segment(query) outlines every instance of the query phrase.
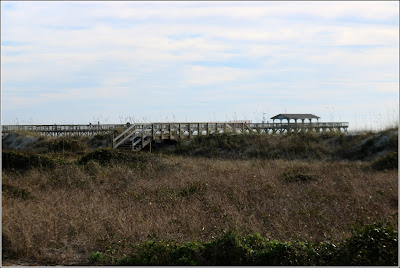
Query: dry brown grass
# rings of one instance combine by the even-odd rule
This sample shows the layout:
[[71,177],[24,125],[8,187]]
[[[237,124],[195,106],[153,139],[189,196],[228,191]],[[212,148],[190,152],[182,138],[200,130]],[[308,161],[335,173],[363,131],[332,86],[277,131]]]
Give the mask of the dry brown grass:
[[[346,162],[267,160],[231,160],[181,157],[177,156],[153,155],[146,163],[146,168],[133,168],[128,165],[115,163],[104,167],[92,161],[83,166],[71,164],[47,171],[34,169],[24,173],[3,172],[3,184],[28,191],[32,198],[25,199],[3,190],[3,220],[2,224],[3,246],[9,255],[19,258],[31,258],[45,263],[66,264],[86,264],[90,253],[99,249],[101,239],[113,240],[124,239],[134,242],[144,241],[154,237],[178,241],[209,240],[220,235],[223,229],[237,229],[240,235],[257,232],[266,237],[283,241],[292,240],[304,240],[315,242],[330,239],[334,241],[340,240],[349,235],[350,225],[356,223],[369,223],[387,219],[397,224],[398,170],[375,172],[366,170],[364,162]],[[306,182],[288,182],[284,180],[288,173],[307,175],[315,179]]]

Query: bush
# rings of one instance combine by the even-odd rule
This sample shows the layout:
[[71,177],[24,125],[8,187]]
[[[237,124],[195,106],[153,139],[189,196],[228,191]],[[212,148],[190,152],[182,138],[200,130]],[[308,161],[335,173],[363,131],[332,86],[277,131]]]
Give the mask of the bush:
[[76,139],[71,139],[61,138],[63,139],[58,139],[48,144],[48,150],[55,152],[64,152],[62,151],[75,152],[73,153],[85,151],[87,149],[87,145],[81,141],[80,141]]
[[292,159],[322,159],[332,154],[325,148],[323,143],[324,137],[314,133],[293,133],[286,135],[264,135],[258,134],[236,135],[227,133],[225,134],[215,134],[208,136],[200,136],[195,138],[190,141],[178,141],[175,149],[171,150],[171,153],[184,155],[212,157],[235,158],[241,159],[246,158],[279,159],[279,158]]
[[20,170],[24,171],[33,168],[53,168],[65,162],[61,159],[56,157],[51,157],[43,155],[32,153],[28,153],[2,151],[2,165],[3,169]]
[[393,266],[398,266],[398,232],[391,225],[379,223],[381,224],[376,224],[353,228],[352,232],[352,236],[344,241],[338,250],[334,265],[353,265],[362,266],[366,265]]
[[381,171],[382,170],[391,170],[398,169],[398,152],[391,152],[383,156],[374,162],[371,167],[372,167],[373,170]]
[[103,253],[97,251],[97,252],[92,253],[90,254],[89,263],[90,264],[92,265],[95,264],[103,263],[104,261],[104,257]]
[[8,236],[3,232],[2,233],[2,260],[12,259],[16,257],[17,255],[17,254],[12,248],[12,244]]
[[303,173],[301,170],[298,170],[294,169],[296,170],[291,170],[287,172],[284,173],[282,177],[285,182],[293,183],[294,182],[305,182],[316,181],[317,179],[315,176]]
[[101,167],[99,163],[95,161],[91,160],[84,165],[84,169],[86,173],[93,177],[97,176],[100,172],[101,171]]
[[161,241],[150,240],[139,246],[133,249],[133,253],[128,257],[123,257],[114,264],[121,265],[167,265],[171,263],[171,247],[169,243]]
[[110,162],[112,158],[112,153],[111,149],[103,148],[88,153],[80,158],[78,161],[79,164],[85,164],[89,162],[90,161],[95,161],[101,164],[105,164]]
[[204,249],[204,245],[198,242],[188,242],[190,243],[185,243],[181,245],[177,245],[176,247],[172,249],[171,254],[172,261],[171,265],[198,265],[202,263],[201,258],[201,253]]
[[205,243],[203,255],[204,261],[201,265],[245,265],[247,252],[246,248],[241,246],[241,242],[237,235],[233,231],[228,231],[223,234],[220,238],[212,242]]
[[[381,224],[371,224],[353,230],[352,236],[338,246],[328,241],[317,244],[304,242],[289,242],[269,241],[258,234],[249,235],[245,237],[240,237],[234,232],[230,231],[224,232],[221,237],[211,242],[200,243],[196,242],[189,242],[182,244],[171,242],[151,240],[142,244],[128,245],[122,245],[118,243],[112,243],[104,253],[98,252],[91,254],[90,264],[121,265],[265,265],[296,265],[300,266],[331,265],[397,265],[398,251],[398,233],[392,226]],[[118,253],[118,249],[124,249],[124,254]],[[118,259],[117,255],[124,255]],[[130,252],[126,252],[127,247]]]
[[98,163],[103,165],[113,163],[119,163],[126,164],[135,168],[143,169],[146,165],[145,164],[148,160],[147,156],[142,154],[130,151],[118,151],[107,148],[102,148],[88,153],[83,156],[78,160],[78,164],[82,164],[83,165],[89,162],[94,161]]
[[5,193],[6,193],[14,197],[20,198],[24,200],[32,199],[33,197],[32,198],[31,192],[25,189],[16,187],[11,185],[5,184],[3,182],[2,187],[2,192]]
[[260,265],[302,265],[293,261],[296,257],[296,253],[292,244],[287,242],[272,241],[267,243],[265,247],[256,253],[254,258],[255,264]]

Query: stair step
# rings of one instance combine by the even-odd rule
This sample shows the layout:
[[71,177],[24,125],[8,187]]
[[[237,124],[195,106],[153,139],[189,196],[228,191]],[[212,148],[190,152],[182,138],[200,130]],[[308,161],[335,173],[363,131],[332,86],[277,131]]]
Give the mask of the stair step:
[[[134,128],[127,129],[123,135],[119,135],[115,140],[114,138],[114,145],[118,138],[125,137],[127,138],[122,138],[122,140],[129,138],[124,142],[120,141],[120,143],[115,147],[114,148],[128,149],[136,151],[140,151],[142,149],[148,144],[151,142],[152,138],[150,136],[150,138],[145,135],[147,135],[152,131],[151,126],[152,128],[152,124],[149,124],[137,133],[135,135],[134,131],[139,129],[132,129]],[[130,136],[134,136],[130,138],[129,139]],[[128,132],[131,131],[131,133]],[[143,136],[143,141],[142,139]]]

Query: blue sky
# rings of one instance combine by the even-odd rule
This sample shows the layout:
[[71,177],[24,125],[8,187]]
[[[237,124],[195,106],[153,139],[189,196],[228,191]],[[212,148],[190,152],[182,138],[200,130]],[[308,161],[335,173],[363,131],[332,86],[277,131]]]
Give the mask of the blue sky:
[[279,113],[312,113],[321,117],[321,121],[347,121],[352,129],[382,127],[398,120],[399,74],[399,2],[371,2],[336,2],[275,2],[225,2],[127,2],[103,1],[99,2],[33,1],[21,2],[1,1],[1,124],[86,124],[90,122],[121,123],[129,119],[137,122],[176,121],[222,121],[246,119],[261,123],[264,112],[267,119]]

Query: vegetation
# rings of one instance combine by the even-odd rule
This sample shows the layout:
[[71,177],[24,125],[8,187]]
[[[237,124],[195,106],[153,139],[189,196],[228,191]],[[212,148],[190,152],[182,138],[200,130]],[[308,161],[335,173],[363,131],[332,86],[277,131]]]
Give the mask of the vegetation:
[[62,152],[66,151],[71,152],[81,152],[86,150],[88,146],[84,143],[75,138],[68,137],[66,138],[53,140],[48,143],[48,150],[54,152]]
[[104,241],[104,250],[92,253],[89,262],[93,265],[269,265],[273,266],[284,265],[308,266],[315,265],[359,265],[367,265],[396,266],[398,262],[398,233],[391,225],[380,224],[372,224],[353,229],[352,235],[336,245],[329,241],[314,243],[296,241],[292,242],[282,242],[275,240],[268,240],[257,233],[241,237],[234,231],[223,232],[222,236],[210,242],[188,242],[179,244],[173,241],[151,240],[137,244],[128,244],[124,241]]
[[372,168],[375,170],[391,170],[398,169],[398,152],[391,152],[381,157],[372,164]]
[[[253,265],[397,265],[398,187],[397,148],[393,132],[364,134],[360,136],[346,136],[337,134],[272,136],[220,136],[181,141],[175,146],[157,146],[154,154],[106,149],[93,149],[88,138],[70,137],[71,144],[61,149],[62,137],[40,140],[41,146],[31,146],[27,149],[13,149],[11,139],[2,152],[3,169],[2,174],[2,219],[3,262],[26,258],[42,265]],[[368,148],[363,145],[369,138],[373,141]],[[349,157],[350,150],[357,156]],[[95,142],[102,142],[99,136]]]
[[398,139],[397,130],[388,130],[383,132],[377,133],[368,132],[357,135],[351,135],[335,132],[319,133],[294,133],[287,135],[242,135],[220,134],[207,137],[203,135],[192,140],[182,140],[177,142],[176,146],[167,146],[167,150],[161,146],[155,146],[155,152],[160,152],[178,155],[232,159],[249,159],[253,158],[266,159],[282,159],[293,160],[297,159],[310,160],[370,160],[380,153],[388,151],[397,151]]
[[17,152],[9,151],[2,151],[2,166],[4,170],[14,169],[19,171],[24,170],[35,168],[53,168],[58,165],[63,163],[62,159],[58,157],[53,157],[45,155],[32,153]]

